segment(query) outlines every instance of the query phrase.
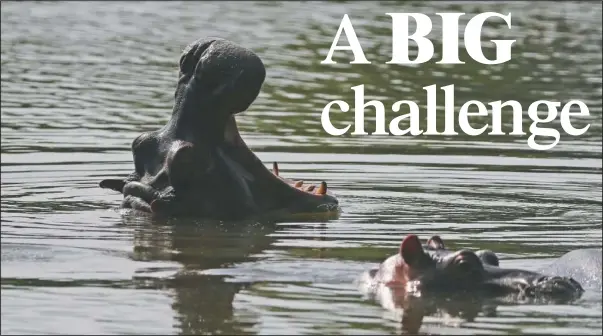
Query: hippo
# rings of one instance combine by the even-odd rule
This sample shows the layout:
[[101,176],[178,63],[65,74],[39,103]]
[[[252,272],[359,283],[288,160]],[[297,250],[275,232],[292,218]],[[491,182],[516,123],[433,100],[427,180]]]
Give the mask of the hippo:
[[327,185],[324,181],[317,185],[307,185],[300,181],[289,180],[279,175],[278,164],[274,162],[272,173],[248,147],[238,131],[235,115],[244,111],[256,100],[265,79],[266,71],[262,61],[255,53],[230,41],[219,38],[202,38],[188,45],[182,53],[179,63],[179,76],[175,93],[175,102],[171,118],[161,129],[141,134],[133,140],[131,147],[135,169],[129,176],[119,179],[103,179],[99,187],[116,191],[124,195],[121,207],[159,215],[200,217],[223,220],[239,219],[272,214],[338,213],[340,209],[336,197],[327,192]]
[[544,274],[569,277],[575,279],[586,289],[590,289],[602,292],[602,281],[603,249],[599,248],[585,248],[571,251],[561,256],[551,263],[539,271]]
[[[516,301],[535,299],[540,302],[544,300],[559,302],[566,302],[579,298],[584,292],[583,286],[572,277],[541,272],[500,267],[497,255],[489,250],[470,251],[465,249],[457,251],[447,250],[440,236],[432,236],[424,246],[416,235],[408,235],[403,239],[398,253],[388,258],[377,268],[366,273],[364,281],[368,291],[378,291],[383,285],[390,290],[390,294],[398,298],[399,303],[410,296],[424,297],[454,295],[490,297],[512,298]],[[599,252],[597,269],[600,278],[601,264],[601,257]],[[559,259],[563,263],[564,256]]]

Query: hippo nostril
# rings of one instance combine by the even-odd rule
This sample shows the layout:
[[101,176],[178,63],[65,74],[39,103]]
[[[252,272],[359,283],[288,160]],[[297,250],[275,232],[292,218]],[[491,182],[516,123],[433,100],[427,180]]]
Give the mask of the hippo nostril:
[[206,53],[207,49],[209,49],[212,45],[218,39],[214,38],[208,38],[210,39],[198,40],[190,44],[183,50],[180,61],[180,70],[183,74],[191,76],[195,71],[197,64]]
[[550,279],[549,278],[548,276],[541,276],[535,280],[535,284],[540,284],[545,282]]
[[563,277],[553,276],[541,276],[536,280],[536,284],[543,286],[553,287],[557,286],[561,286],[567,284],[568,280],[567,279]]
[[556,276],[542,276],[537,278],[534,282],[534,290],[537,292],[551,294],[559,294],[563,295],[568,294],[577,294],[582,292],[583,290],[580,284],[573,279],[572,278]]

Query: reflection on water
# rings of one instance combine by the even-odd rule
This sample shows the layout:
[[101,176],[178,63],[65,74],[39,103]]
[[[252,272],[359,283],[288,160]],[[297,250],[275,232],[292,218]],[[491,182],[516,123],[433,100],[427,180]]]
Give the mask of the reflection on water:
[[[473,318],[457,314],[454,307],[416,307],[400,317],[361,295],[354,283],[360,274],[395,252],[404,234],[442,235],[452,248],[486,248],[496,251],[506,265],[533,269],[574,248],[601,247],[601,97],[601,3],[338,2],[334,3],[261,2],[243,6],[239,3],[153,2],[63,2],[2,2],[2,80],[2,333],[145,333],[306,334],[339,333],[388,334],[419,330],[423,333],[599,333],[602,327],[600,289],[590,289],[578,302],[568,305],[537,305],[467,306]],[[159,128],[169,119],[180,51],[189,42],[208,34],[229,39],[255,50],[267,66],[267,79],[259,99],[238,120],[244,139],[264,162],[278,161],[282,175],[310,182],[325,180],[339,199],[344,212],[338,220],[232,223],[161,221],[116,210],[120,196],[96,187],[101,178],[123,176],[132,170],[130,143],[139,133]],[[578,98],[590,106],[591,118],[576,118],[575,127],[591,124],[587,133],[577,138],[562,133],[560,144],[548,152],[536,152],[526,145],[527,136],[500,136],[328,137],[320,125],[320,111],[331,100],[342,99],[353,105],[353,86],[364,84],[366,98],[383,100],[388,121],[392,119],[391,104],[400,99],[416,100],[424,111],[426,85],[455,85],[456,108],[471,98],[484,102],[513,99],[525,106],[541,98],[563,102]],[[490,38],[517,38],[511,62],[488,67],[463,58],[467,64],[451,66],[428,63],[414,67],[386,65],[391,56],[389,12],[418,12],[459,11],[474,13],[489,10],[512,14],[513,30],[486,28],[483,33]],[[321,65],[344,12],[350,16],[371,65],[349,65],[344,55],[334,57],[339,65]],[[337,127],[354,120],[352,113],[331,113]],[[366,131],[374,130],[374,113],[367,113]],[[510,114],[503,114],[503,130],[513,126]],[[439,35],[433,34],[436,56],[442,45]],[[531,124],[524,112],[524,131]]]

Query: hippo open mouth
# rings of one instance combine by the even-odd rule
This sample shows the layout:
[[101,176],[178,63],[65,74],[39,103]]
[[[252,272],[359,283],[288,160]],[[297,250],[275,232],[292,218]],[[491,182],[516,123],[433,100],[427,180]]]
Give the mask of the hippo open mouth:
[[170,121],[159,130],[141,134],[132,143],[135,171],[124,179],[108,179],[101,181],[100,186],[121,192],[124,196],[122,206],[152,213],[174,215],[188,215],[222,219],[232,219],[272,213],[294,214],[324,212],[331,213],[339,211],[338,200],[327,193],[327,183],[323,182],[316,186],[281,178],[276,162],[271,173],[247,146],[239,133],[234,115],[247,109],[258,96],[266,75],[265,67],[259,57],[249,50],[222,39],[212,38],[199,40],[187,46],[180,59],[180,70],[173,112]]

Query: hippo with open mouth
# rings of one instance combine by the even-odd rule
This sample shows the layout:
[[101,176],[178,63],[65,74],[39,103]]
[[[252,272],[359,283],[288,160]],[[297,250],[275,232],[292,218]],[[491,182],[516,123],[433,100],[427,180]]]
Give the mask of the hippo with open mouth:
[[246,145],[239,133],[234,115],[247,109],[257,97],[265,79],[266,71],[261,59],[251,51],[224,39],[210,38],[195,41],[184,50],[179,63],[179,78],[175,94],[175,102],[171,118],[165,126],[158,130],[141,134],[132,142],[132,148],[135,171],[123,179],[106,179],[100,182],[100,187],[118,191],[124,195],[122,207],[158,214],[173,216],[190,216],[220,219],[238,219],[267,214],[335,213],[339,211],[338,200],[327,192],[327,184],[305,186],[301,181],[292,181],[280,177],[276,163],[271,173]]
[[[561,276],[548,273],[500,267],[497,255],[488,249],[475,252],[467,250],[453,251],[446,249],[443,240],[438,236],[432,236],[424,246],[416,235],[409,235],[402,241],[398,253],[388,258],[377,268],[365,273],[361,283],[366,292],[380,297],[381,301],[392,301],[387,306],[405,306],[404,301],[409,297],[443,297],[449,294],[475,295],[479,297],[502,298],[515,302],[528,300],[556,302],[573,300],[582,296],[584,290],[581,284],[566,274]],[[589,273],[596,274],[600,280],[601,264],[601,249],[588,249],[584,252],[594,257],[589,261],[590,269]],[[563,256],[554,263],[558,269],[567,257]],[[382,297],[384,293],[376,293],[387,288],[387,298]],[[565,255],[570,256],[571,252]]]

